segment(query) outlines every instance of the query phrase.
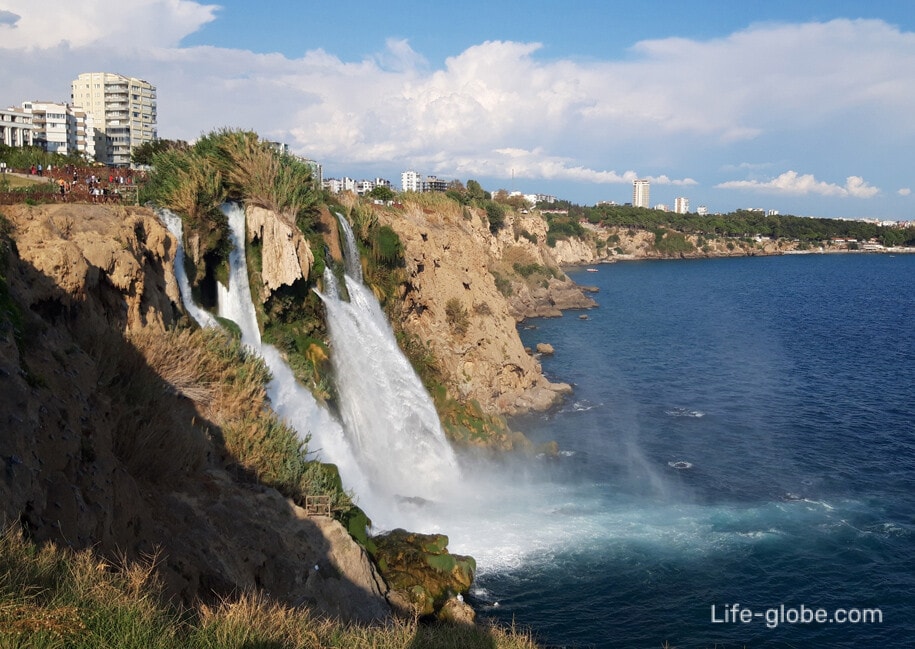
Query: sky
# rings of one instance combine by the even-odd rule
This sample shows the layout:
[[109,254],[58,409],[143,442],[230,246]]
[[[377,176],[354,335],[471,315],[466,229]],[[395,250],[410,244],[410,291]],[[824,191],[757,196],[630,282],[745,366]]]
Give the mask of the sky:
[[487,189],[549,194],[586,206],[602,201],[631,202],[634,178],[651,180],[651,206],[687,197],[692,211],[702,204],[714,213],[753,207],[804,216],[915,220],[915,4],[909,0],[702,1],[528,0],[445,3],[285,0],[198,2],[187,0],[126,0],[116,11],[109,0],[0,0],[0,106],[17,106],[29,100],[69,101],[70,82],[81,73],[107,71],[144,79],[157,87],[159,138],[189,140],[221,128],[250,129],[269,139],[287,143],[292,152],[322,162],[325,177],[388,178],[399,188],[401,172],[409,169],[448,180],[477,180]]

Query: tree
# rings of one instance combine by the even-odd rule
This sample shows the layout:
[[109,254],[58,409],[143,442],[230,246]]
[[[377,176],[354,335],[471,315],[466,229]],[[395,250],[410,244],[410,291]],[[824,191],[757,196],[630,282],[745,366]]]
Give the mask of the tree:
[[488,201],[485,207],[489,223],[489,230],[494,234],[504,227],[505,223],[505,209],[502,205],[493,201]]
[[466,193],[469,199],[481,201],[487,199],[486,193],[483,189],[478,181],[472,179],[467,181],[466,188]]
[[380,185],[373,188],[368,194],[368,197],[384,201],[392,201],[396,196],[395,192],[389,187]]
[[133,149],[131,153],[131,160],[134,164],[146,166],[152,166],[154,155],[171,149],[186,150],[190,147],[187,142],[179,140],[158,139],[144,142]]

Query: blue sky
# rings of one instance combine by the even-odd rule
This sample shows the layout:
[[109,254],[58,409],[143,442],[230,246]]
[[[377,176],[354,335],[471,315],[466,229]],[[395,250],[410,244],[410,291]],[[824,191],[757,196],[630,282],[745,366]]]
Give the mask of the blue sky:
[[12,106],[31,99],[67,100],[70,80],[81,72],[105,70],[144,78],[158,87],[160,137],[190,139],[220,127],[250,128],[324,164],[325,176],[385,177],[397,183],[405,168],[449,179],[477,179],[487,188],[549,193],[583,204],[630,201],[632,178],[651,178],[651,203],[671,205],[677,195],[717,212],[752,206],[800,215],[915,219],[915,6],[909,1],[625,2],[621,1],[408,3],[283,1],[198,3],[185,0],[132,0],[130,12],[110,12],[110,1],[0,0],[0,103]]

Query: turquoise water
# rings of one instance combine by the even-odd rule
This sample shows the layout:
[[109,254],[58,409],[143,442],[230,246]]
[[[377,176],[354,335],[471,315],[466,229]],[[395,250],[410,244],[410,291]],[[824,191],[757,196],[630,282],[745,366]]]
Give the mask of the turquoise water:
[[[741,259],[622,263],[599,267],[599,273],[572,272],[575,281],[599,286],[598,306],[582,321],[574,311],[562,318],[525,321],[520,328],[526,346],[549,341],[557,351],[542,362],[549,378],[574,384],[574,395],[557,412],[518,419],[512,424],[535,440],[558,440],[563,455],[540,460],[532,473],[553,495],[543,503],[542,524],[567,528],[569,542],[531,550],[519,561],[481,572],[472,598],[483,615],[531,628],[544,644],[574,647],[660,647],[665,641],[676,647],[910,647],[915,632],[915,255],[811,255]],[[823,609],[828,621],[840,609],[883,620],[869,623],[790,622],[805,610]],[[743,609],[750,621],[730,622]]]

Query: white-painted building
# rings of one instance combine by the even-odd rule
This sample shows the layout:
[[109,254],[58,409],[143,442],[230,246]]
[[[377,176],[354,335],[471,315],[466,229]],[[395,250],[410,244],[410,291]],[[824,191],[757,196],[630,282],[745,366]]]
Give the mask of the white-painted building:
[[689,199],[685,197],[676,197],[675,200],[674,209],[675,213],[680,214],[685,214],[689,213]]
[[48,152],[63,155],[81,155],[89,160],[94,160],[98,141],[93,116],[80,108],[62,102],[30,101],[22,104],[23,111],[31,114],[33,131],[32,136],[33,144]]
[[423,184],[421,175],[417,172],[413,170],[403,171],[401,175],[401,183],[402,191],[406,192],[410,191],[417,192],[423,192]]
[[32,146],[33,142],[32,114],[21,108],[10,107],[6,109],[0,109],[0,143],[10,147],[20,148],[27,146]]
[[650,181],[647,179],[638,179],[633,181],[633,196],[632,205],[636,207],[649,208],[650,204]]
[[141,144],[157,139],[157,111],[156,88],[145,80],[107,72],[81,73],[71,84],[71,102],[93,115],[96,129],[105,135],[105,148],[96,152],[97,159],[110,165],[119,166],[129,166],[132,149]]
[[699,205],[697,209],[696,213],[701,216],[707,216],[708,214],[708,210],[707,206],[703,205]]

